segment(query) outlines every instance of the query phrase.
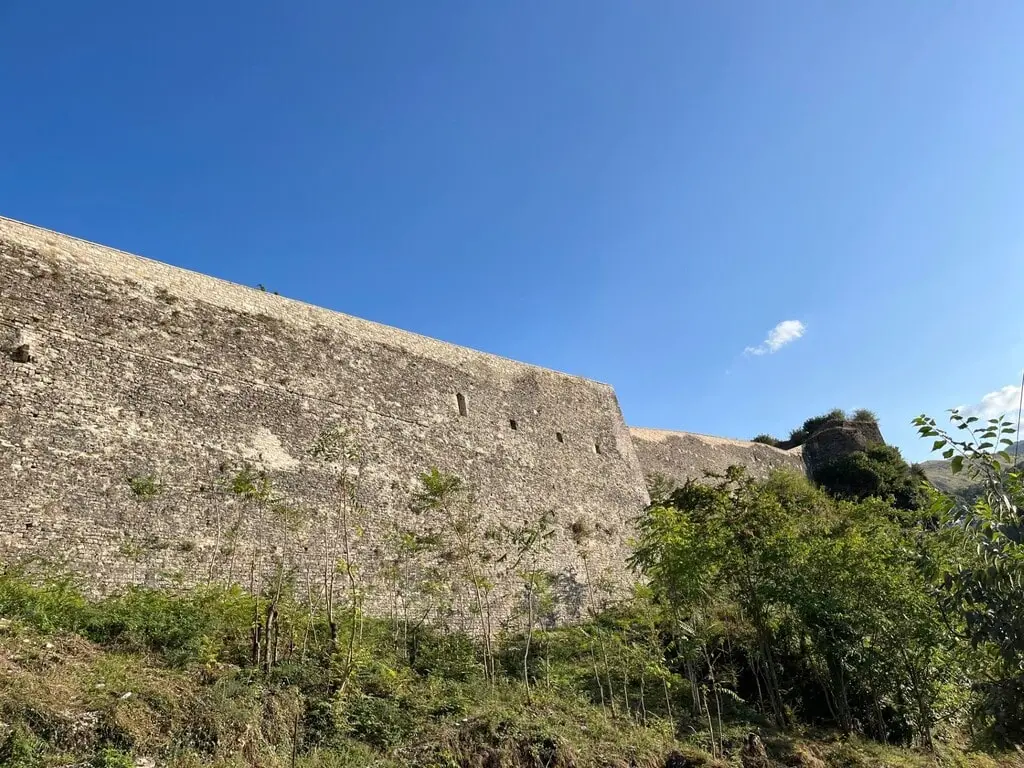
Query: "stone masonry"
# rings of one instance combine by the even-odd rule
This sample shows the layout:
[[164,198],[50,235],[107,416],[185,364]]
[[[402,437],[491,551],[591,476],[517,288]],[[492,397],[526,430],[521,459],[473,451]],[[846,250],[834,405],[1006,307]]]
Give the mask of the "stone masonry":
[[787,469],[803,474],[804,466],[801,449],[782,450],[765,444],[675,431],[630,427],[635,449],[641,464],[648,476],[657,474],[679,485],[689,479],[701,480],[707,471],[722,474],[731,465],[742,465],[752,477],[764,478],[773,470]]
[[[473,516],[482,531],[530,522],[549,512],[555,534],[536,565],[554,573],[564,615],[580,611],[587,573],[613,591],[629,580],[624,565],[632,521],[648,501],[643,470],[680,476],[707,461],[719,470],[723,461],[803,468],[799,458],[771,448],[626,427],[613,389],[608,385],[504,359],[230,283],[0,217],[0,561],[27,560],[70,571],[99,593],[136,583],[197,583],[213,578],[243,581],[254,546],[309,577],[337,543],[311,522],[339,505],[339,476],[359,487],[352,556],[370,586],[378,585],[398,534],[435,525],[410,507],[420,474],[432,467],[460,476],[474,492]],[[224,486],[242,465],[266,472],[284,506],[271,511],[227,494]],[[348,467],[316,460],[312,448],[325,429],[342,429],[360,456]],[[506,584],[503,607],[510,607],[514,589]],[[382,590],[370,589],[370,600],[383,605]]]

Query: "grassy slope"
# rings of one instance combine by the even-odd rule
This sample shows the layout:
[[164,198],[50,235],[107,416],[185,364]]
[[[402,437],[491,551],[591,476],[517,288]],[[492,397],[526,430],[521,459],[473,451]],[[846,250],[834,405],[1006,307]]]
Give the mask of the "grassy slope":
[[[528,701],[524,686],[508,680],[491,688],[479,681],[419,680],[405,688],[396,706],[365,685],[355,695],[362,714],[352,727],[316,745],[309,736],[317,724],[309,720],[298,688],[290,684],[288,670],[281,670],[272,680],[229,665],[170,668],[153,656],[113,652],[72,634],[41,634],[9,620],[0,623],[0,764],[17,768],[78,765],[117,768],[136,764],[173,766],[297,766],[315,768],[419,766],[500,768],[609,766],[645,768],[740,765],[739,748],[751,725],[739,723],[726,727],[726,759],[715,760],[700,748],[700,736],[691,730],[693,742],[676,741],[666,720],[652,717],[645,726],[566,693],[535,689]],[[1024,766],[1019,758],[966,754],[947,744],[932,755],[819,733],[767,733],[763,734],[775,764],[819,768],[823,766]],[[293,753],[296,736],[303,746]]]
[[[972,495],[972,491],[978,487],[976,480],[963,473],[955,475],[952,473],[950,460],[937,459],[921,462],[919,465],[929,480],[941,491],[956,495]],[[1024,441],[1021,441],[1007,449],[1011,456],[1016,455],[1024,458]]]

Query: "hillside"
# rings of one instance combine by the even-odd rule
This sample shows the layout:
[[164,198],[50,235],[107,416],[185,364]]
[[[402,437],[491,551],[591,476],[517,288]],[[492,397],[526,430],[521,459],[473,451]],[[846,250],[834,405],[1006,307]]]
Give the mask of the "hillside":
[[[960,496],[971,496],[978,485],[973,479],[965,474],[953,475],[951,468],[951,461],[940,459],[922,462],[918,464],[929,480],[941,491]],[[1024,463],[1024,439],[1009,448],[1008,453],[1019,456],[1019,463]]]

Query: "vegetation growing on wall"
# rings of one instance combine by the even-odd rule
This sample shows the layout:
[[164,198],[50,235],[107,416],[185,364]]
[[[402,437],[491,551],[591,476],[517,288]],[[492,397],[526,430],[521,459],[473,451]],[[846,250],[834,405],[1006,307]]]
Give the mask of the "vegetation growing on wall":
[[824,414],[806,419],[802,425],[791,430],[789,437],[785,440],[781,440],[770,434],[764,433],[755,436],[751,441],[786,449],[793,448],[803,444],[814,433],[830,422],[847,421],[877,423],[877,415],[872,411],[862,408],[849,413],[842,409],[836,408]]
[[857,421],[877,423],[877,416],[871,411],[867,409],[858,409],[849,414],[844,409],[836,408],[826,413],[806,419],[802,425],[791,430],[788,440],[784,442],[784,447],[791,448],[801,445],[805,442],[816,432],[831,422]]

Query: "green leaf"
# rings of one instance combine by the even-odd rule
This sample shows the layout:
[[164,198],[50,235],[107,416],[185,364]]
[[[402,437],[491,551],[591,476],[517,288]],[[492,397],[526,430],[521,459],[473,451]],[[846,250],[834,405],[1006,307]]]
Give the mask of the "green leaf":
[[952,458],[955,452],[953,448],[950,448],[944,451],[943,452],[943,458],[948,459]]
[[936,451],[941,449],[947,444],[948,440],[937,440],[933,445],[932,451]]
[[951,470],[954,475],[962,471],[963,465],[963,456],[957,456],[952,459],[951,466]]

